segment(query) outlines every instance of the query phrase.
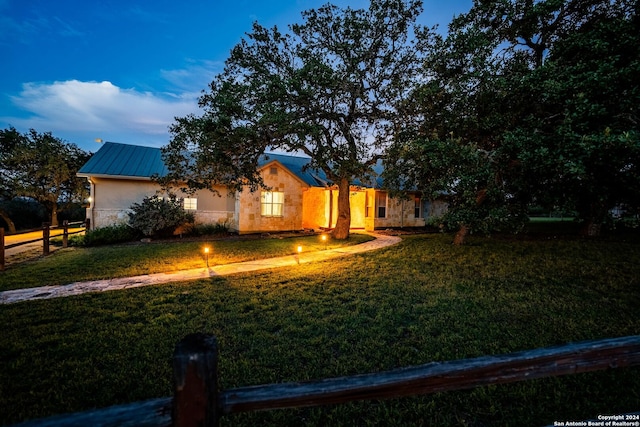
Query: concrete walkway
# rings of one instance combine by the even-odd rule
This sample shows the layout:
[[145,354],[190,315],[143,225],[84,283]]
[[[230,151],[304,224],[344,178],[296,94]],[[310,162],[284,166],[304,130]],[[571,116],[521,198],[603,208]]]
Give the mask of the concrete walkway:
[[100,292],[133,288],[173,282],[193,280],[240,273],[257,271],[325,260],[347,255],[365,252],[397,244],[401,241],[400,237],[376,234],[372,234],[376,239],[360,244],[334,249],[323,250],[280,257],[243,262],[180,271],[172,273],[160,273],[130,277],[71,283],[72,284],[12,290],[0,292],[0,304],[7,304],[30,300],[37,300],[76,295],[91,292]]

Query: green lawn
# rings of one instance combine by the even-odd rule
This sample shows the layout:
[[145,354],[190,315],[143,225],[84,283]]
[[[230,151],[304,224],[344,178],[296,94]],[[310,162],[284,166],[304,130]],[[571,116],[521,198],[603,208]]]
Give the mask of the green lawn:
[[104,247],[82,248],[71,248],[57,251],[48,257],[33,263],[22,263],[10,266],[4,273],[0,273],[0,291],[13,289],[65,284],[77,281],[106,279],[206,267],[204,248],[210,247],[209,266],[282,256],[294,254],[300,244],[305,252],[336,248],[345,245],[357,244],[371,239],[369,235],[353,233],[346,242],[341,242],[329,240],[325,245],[317,235],[288,238],[247,239],[238,239],[180,242],[119,245]]
[[[352,375],[424,363],[505,353],[577,341],[640,334],[640,245],[637,236],[594,240],[543,237],[520,239],[471,237],[469,246],[453,247],[450,234],[407,236],[398,246],[335,260],[270,271],[58,299],[0,306],[0,321],[4,328],[0,340],[0,425],[21,420],[172,395],[170,359],[175,343],[191,332],[213,333],[219,338],[221,388]],[[385,401],[373,401],[298,410],[282,410],[225,417],[221,425],[236,426],[276,425],[347,426],[387,425],[488,426],[543,425],[640,410],[640,367]]]

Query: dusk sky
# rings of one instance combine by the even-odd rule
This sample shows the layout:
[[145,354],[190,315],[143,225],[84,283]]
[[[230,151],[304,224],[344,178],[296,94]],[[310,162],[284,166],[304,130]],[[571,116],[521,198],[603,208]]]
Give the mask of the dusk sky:
[[[255,20],[265,27],[277,26],[285,31],[288,24],[302,22],[300,12],[327,4],[327,0],[216,0],[152,1],[0,0],[0,47],[2,62],[0,69],[0,130],[12,126],[22,133],[33,127],[37,132],[49,132],[88,151],[95,152],[100,148],[97,140],[161,147],[169,142],[168,126],[178,117],[191,113],[200,114],[196,98],[222,68],[231,48],[243,38]],[[444,34],[452,16],[469,11],[473,0],[426,0],[420,23],[429,26],[438,25]],[[366,8],[370,2],[364,0],[336,1],[330,2],[343,7]]]

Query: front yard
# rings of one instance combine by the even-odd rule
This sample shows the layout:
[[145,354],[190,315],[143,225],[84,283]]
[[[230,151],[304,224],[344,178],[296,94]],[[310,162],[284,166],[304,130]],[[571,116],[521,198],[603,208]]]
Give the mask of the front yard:
[[[467,247],[452,247],[449,234],[406,236],[400,245],[374,252],[285,269],[59,299],[0,306],[3,333],[0,339],[0,424],[172,395],[170,361],[175,343],[190,332],[214,333],[219,339],[221,388],[276,382],[298,381],[371,372],[424,363],[506,353],[576,341],[640,334],[640,242],[635,238],[591,240],[541,237],[525,240],[473,237]],[[385,401],[372,401],[310,409],[272,411],[223,417],[222,425],[244,426],[267,425],[437,425],[494,426],[517,425],[543,425],[640,410],[640,367]],[[99,257],[92,257],[93,271],[102,268]],[[40,263],[29,264],[35,272]],[[56,265],[46,267],[56,274]]]

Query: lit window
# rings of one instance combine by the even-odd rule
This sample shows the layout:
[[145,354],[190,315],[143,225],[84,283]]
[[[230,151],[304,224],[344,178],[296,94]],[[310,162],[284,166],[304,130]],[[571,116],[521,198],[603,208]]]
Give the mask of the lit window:
[[197,210],[197,198],[184,198],[183,201],[183,206],[184,210]]
[[416,196],[414,200],[414,218],[420,218],[421,216],[421,206],[422,206],[420,197]]
[[261,192],[261,215],[269,217],[283,217],[284,196],[284,192],[274,191],[276,192]]
[[377,192],[376,195],[376,217],[381,218],[386,218],[387,198],[387,193],[383,192]]

